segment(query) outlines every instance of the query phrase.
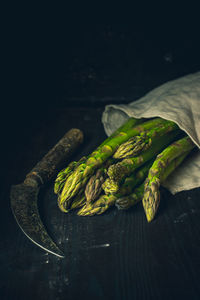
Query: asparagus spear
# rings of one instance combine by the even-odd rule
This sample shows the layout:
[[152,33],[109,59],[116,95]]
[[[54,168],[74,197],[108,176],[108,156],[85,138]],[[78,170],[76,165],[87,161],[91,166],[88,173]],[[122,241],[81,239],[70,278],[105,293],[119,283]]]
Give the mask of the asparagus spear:
[[79,165],[86,160],[86,157],[84,155],[78,162],[74,161],[73,161],[65,168],[60,171],[57,176],[54,185],[54,193],[56,194],[60,194],[64,186],[66,180],[72,173],[78,165]]
[[[110,195],[108,194],[113,194],[117,193],[118,189],[119,191],[120,185],[120,184],[112,179],[111,178],[107,178],[102,185],[102,189],[104,190],[105,194]],[[134,182],[134,177],[133,180]]]
[[63,187],[66,180],[72,172],[74,169],[77,163],[76,161],[72,161],[67,167],[67,168],[62,169],[58,174],[55,181],[54,186],[54,192],[55,194],[59,194],[61,191]]
[[144,152],[143,152],[138,156],[125,159],[124,159],[120,162],[117,163],[110,166],[108,170],[108,176],[112,179],[117,182],[120,182],[135,170],[147,161],[157,154],[173,141],[174,141],[175,137],[180,134],[181,130],[173,130],[175,131],[169,133],[165,136],[160,137],[157,141],[153,142],[150,148]]
[[134,127],[146,121],[145,120],[144,118],[138,119],[136,119],[132,117],[129,118],[116,130],[105,140],[102,143],[99,147],[101,147],[108,143],[108,141],[112,139],[115,136],[121,133],[121,132],[125,132]]
[[[195,146],[194,144],[188,136],[185,137],[175,142],[170,145],[158,155],[155,161],[149,171],[148,177],[145,182],[144,195],[142,201],[146,216],[148,222],[152,221],[157,211],[159,205],[160,199],[159,187],[163,179],[169,171],[166,171],[166,169],[169,165],[169,170],[172,169],[172,170],[177,166],[177,162],[176,158],[182,156],[180,155],[186,156]],[[170,166],[171,165],[169,164],[174,162],[175,163]]]
[[107,170],[109,166],[115,162],[116,161],[112,158],[109,158],[103,165],[101,168],[97,169],[96,173],[92,176],[90,178],[87,184],[86,185],[85,189],[86,203],[94,202],[94,200],[96,200],[100,194],[102,190],[102,186],[107,176]]
[[74,200],[73,200],[71,205],[70,210],[79,208],[83,206],[86,202],[86,198],[84,194],[84,192],[80,193],[80,195],[75,196]]
[[135,135],[139,135],[142,131],[150,129],[160,124],[168,121],[164,120],[160,118],[157,118],[150,120],[143,123],[127,130],[123,130],[123,125],[120,130],[118,130],[116,135],[114,134],[112,138],[107,139],[93,152],[89,156],[85,163],[80,164],[75,170],[67,179],[63,188],[60,199],[61,203],[65,202],[70,202],[72,197],[76,195],[81,188],[85,186],[88,180],[93,174],[95,170],[101,166],[106,161],[108,157],[112,156],[113,154],[120,144],[126,141],[131,137]]
[[104,213],[109,207],[113,206],[117,198],[115,195],[102,195],[100,198],[93,203],[87,204],[89,205],[84,205],[78,212],[77,214],[80,216],[92,216],[97,214],[98,215]]
[[86,200],[87,204],[94,202],[95,198],[96,200],[100,194],[102,190],[102,185],[105,179],[106,173],[105,168],[99,168],[96,172],[89,180],[86,186],[85,191]]
[[119,159],[131,157],[135,156],[141,153],[141,151],[144,151],[151,147],[152,142],[154,142],[160,138],[162,136],[170,132],[178,129],[178,126],[174,123],[170,121],[166,121],[164,124],[160,124],[156,127],[148,131],[143,132],[138,136],[133,137],[131,138],[126,142],[120,145],[119,147],[114,154],[113,157]]
[[129,208],[133,206],[140,201],[141,201],[144,193],[144,190],[145,180],[140,186],[136,188],[132,194],[118,198],[115,203],[116,207],[120,210],[127,210]]
[[109,195],[110,194],[117,194],[120,190],[120,195],[124,189],[123,195],[127,194],[145,178],[149,170],[153,163],[154,159],[153,158],[149,161],[148,161],[142,166],[137,170],[130,175],[131,176],[126,177],[123,184],[121,185],[113,180],[109,178],[107,178],[102,186],[104,190],[105,194]]
[[59,209],[63,212],[68,213],[70,209],[68,205],[65,203],[61,203],[60,198],[60,194],[58,194],[57,202]]
[[139,169],[137,173],[130,177],[126,179],[116,194],[113,194],[103,195],[96,201],[93,204],[85,205],[78,211],[78,215],[83,216],[92,216],[96,214],[101,214],[107,210],[110,207],[115,204],[115,202],[118,198],[131,193],[133,191],[134,187],[141,183],[147,175],[148,171],[151,166],[153,162],[153,160],[151,160],[151,161],[147,163],[142,167]]
[[[140,201],[141,201],[144,195],[145,180],[143,182],[140,186],[136,188],[132,194],[122,197],[117,199],[115,204],[118,209],[122,210],[126,210],[131,207],[138,203]],[[167,167],[164,172],[161,179],[160,184],[162,184],[166,179],[182,162],[189,153],[191,151],[188,151],[180,156],[180,157],[175,158]]]
[[69,211],[73,209],[82,207],[86,202],[85,194],[84,193],[84,189],[81,189],[75,197],[74,196],[71,202],[71,205],[67,205],[69,204],[65,202],[63,203],[60,202],[60,195],[58,195],[58,206],[62,212],[68,213]]
[[126,142],[120,145],[118,149],[116,151],[113,156],[114,158],[119,159],[125,158],[132,157],[136,155],[142,151],[147,150],[151,144],[151,139],[150,139],[145,136],[145,132],[143,133],[142,133],[138,136],[133,137],[131,138]]

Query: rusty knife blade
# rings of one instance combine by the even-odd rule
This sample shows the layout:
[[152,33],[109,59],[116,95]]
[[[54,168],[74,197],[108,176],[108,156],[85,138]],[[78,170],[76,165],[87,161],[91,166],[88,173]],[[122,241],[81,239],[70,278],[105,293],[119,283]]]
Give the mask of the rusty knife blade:
[[65,256],[48,234],[43,224],[39,214],[37,201],[40,187],[49,181],[56,173],[61,165],[77,148],[83,141],[83,132],[75,128],[68,131],[60,140],[36,165],[27,175],[23,183],[11,186],[10,196],[11,200],[11,208],[14,216],[19,226],[27,237],[34,243],[48,252],[62,258]]
[[39,188],[33,187],[27,185],[23,183],[21,184],[12,186],[10,195],[11,199],[11,206],[13,214],[19,226],[26,236],[34,243],[46,251],[55,255],[63,259],[64,255],[62,252],[49,236],[41,220],[38,209],[37,202],[38,195],[39,191]]

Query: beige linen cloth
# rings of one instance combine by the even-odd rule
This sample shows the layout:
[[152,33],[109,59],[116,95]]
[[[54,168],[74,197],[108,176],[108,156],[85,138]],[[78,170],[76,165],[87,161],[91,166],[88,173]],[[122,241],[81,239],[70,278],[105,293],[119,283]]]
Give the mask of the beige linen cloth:
[[[186,132],[197,146],[200,150],[200,72],[196,72],[172,81],[170,81],[154,89],[138,100],[130,103],[127,105],[108,105],[106,106],[102,116],[102,120],[105,131],[108,136],[112,133],[130,117],[142,118],[160,117],[175,122],[180,128]],[[182,165],[180,165],[174,173],[170,175],[163,185],[170,190],[172,194],[185,190],[189,190],[200,186],[200,151],[198,151],[187,158]]]

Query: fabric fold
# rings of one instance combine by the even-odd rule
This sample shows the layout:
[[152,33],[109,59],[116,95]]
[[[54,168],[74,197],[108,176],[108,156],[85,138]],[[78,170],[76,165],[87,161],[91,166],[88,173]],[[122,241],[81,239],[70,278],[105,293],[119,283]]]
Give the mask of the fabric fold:
[[[102,115],[102,121],[106,134],[109,136],[130,117],[139,118],[145,118],[160,117],[175,122],[179,127],[181,129],[186,132],[197,146],[200,149],[200,72],[194,73],[168,82],[154,89],[141,98],[126,105],[122,104],[117,105],[113,104],[107,105]],[[195,188],[200,186],[200,150],[195,155],[188,157],[184,162],[163,185],[167,188],[174,194],[180,191]]]

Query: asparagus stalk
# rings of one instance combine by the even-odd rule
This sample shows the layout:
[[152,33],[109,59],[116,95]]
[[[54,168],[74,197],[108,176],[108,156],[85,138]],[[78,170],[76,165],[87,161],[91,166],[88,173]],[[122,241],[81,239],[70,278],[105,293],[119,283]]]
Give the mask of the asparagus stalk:
[[[117,193],[118,189],[119,191],[120,185],[120,184],[112,179],[111,178],[107,178],[102,185],[102,189],[104,190],[105,194],[110,195],[108,194],[113,194]],[[133,182],[134,180],[134,175],[132,175],[133,177]]]
[[126,142],[120,145],[119,147],[114,154],[113,157],[117,159],[121,159],[125,158],[132,157],[139,154],[140,152],[148,149],[151,144],[151,139],[147,138],[145,135],[145,133],[142,133],[138,136],[136,136],[131,138]]
[[58,206],[62,212],[63,212],[67,213],[73,209],[82,207],[86,202],[85,194],[84,193],[84,189],[81,189],[75,197],[73,197],[73,198],[70,205],[67,204],[69,203],[63,202],[65,203],[61,203],[60,199],[60,195],[58,195],[58,201],[57,199],[58,205]]
[[120,210],[126,210],[131,207],[138,203],[140,200],[141,202],[144,192],[144,190],[145,180],[141,185],[134,190],[134,192],[129,195],[118,198],[115,203],[116,207]]
[[96,214],[101,214],[106,211],[109,207],[113,206],[118,198],[131,193],[136,186],[142,182],[147,175],[148,171],[151,166],[153,162],[153,161],[149,162],[142,167],[141,168],[135,175],[128,178],[127,178],[120,188],[116,194],[113,194],[103,195],[96,201],[93,203],[88,204],[90,205],[85,205],[78,211],[78,215],[81,216],[92,216]]
[[159,139],[162,136],[170,132],[178,129],[178,126],[174,123],[170,121],[166,121],[164,124],[160,124],[156,127],[148,131],[146,131],[142,132],[139,136],[136,136],[131,138],[126,142],[120,145],[119,147],[114,154],[113,157],[119,159],[131,157],[135,156],[141,153],[141,151],[144,151],[151,147],[152,143]]
[[109,207],[113,206],[117,198],[115,195],[102,195],[100,198],[93,203],[87,204],[89,205],[84,205],[78,212],[77,214],[80,216],[92,216],[97,214],[98,215],[104,213]]
[[[145,183],[144,194],[142,201],[147,220],[149,222],[153,220],[158,208],[160,200],[160,196],[159,189],[161,182],[168,176],[169,170],[173,170],[177,167],[177,162],[176,158],[179,157],[181,161],[181,156],[187,155],[195,146],[194,144],[188,136],[185,137],[175,142],[170,145],[157,156],[151,168],[150,168],[148,176]],[[169,165],[169,169],[167,172],[166,170]],[[170,166],[171,162],[173,164]]]
[[95,198],[96,200],[100,194],[102,190],[102,185],[105,179],[106,173],[106,172],[105,168],[99,168],[96,172],[89,180],[86,186],[85,191],[85,195],[87,204],[94,202]]
[[115,136],[121,133],[121,132],[125,132],[134,127],[146,121],[145,120],[144,118],[138,119],[136,119],[132,117],[131,117],[127,119],[128,120],[123,123],[125,124],[123,124],[116,130],[105,140],[102,143],[99,147],[103,147],[104,145],[108,143],[108,141],[112,139]]
[[65,203],[61,203],[60,198],[60,194],[58,194],[57,202],[59,209],[63,212],[68,213],[70,209],[70,207]]
[[84,192],[83,192],[79,195],[75,196],[74,200],[73,200],[71,205],[70,210],[79,208],[83,206],[86,202],[86,198],[84,194]]
[[136,169],[152,158],[154,156],[157,154],[173,141],[179,135],[181,131],[179,130],[174,130],[166,135],[159,138],[159,139],[152,143],[151,147],[147,150],[139,155],[135,157],[124,159],[120,162],[117,163],[110,166],[108,170],[108,176],[115,181],[119,183]]
[[137,170],[130,175],[131,176],[126,177],[123,184],[121,185],[113,180],[109,178],[107,178],[102,186],[105,193],[105,194],[109,195],[110,194],[117,194],[120,190],[120,194],[124,194],[123,195],[127,194],[145,178],[148,173],[149,170],[152,165],[154,160],[153,161],[153,157],[150,161],[148,161],[142,166]]
[[80,164],[75,170],[67,179],[63,188],[60,199],[61,203],[65,202],[70,202],[72,197],[76,195],[81,188],[85,186],[89,178],[92,176],[96,169],[100,167],[108,158],[108,157],[112,156],[115,151],[119,145],[128,140],[131,136],[139,135],[142,131],[151,129],[159,124],[169,121],[164,120],[160,118],[156,118],[151,120],[150,120],[143,123],[127,130],[123,130],[123,125],[116,135],[115,133],[112,138],[107,139],[93,152],[89,156],[85,163]]
[[[118,209],[121,210],[126,210],[131,207],[138,203],[140,201],[141,201],[144,195],[144,191],[145,183],[147,181],[143,181],[143,182],[140,186],[136,188],[132,194],[122,197],[117,199],[115,204]],[[164,172],[161,179],[160,184],[162,184],[167,178],[182,162],[189,153],[191,151],[188,151],[180,156],[180,157],[175,158],[167,167]]]
[[86,157],[84,155],[78,162],[74,161],[73,161],[65,168],[60,171],[57,176],[54,185],[54,193],[56,194],[60,194],[64,186],[65,182],[67,179],[72,173],[78,165],[79,165],[86,160]]
[[59,194],[61,191],[67,178],[68,178],[75,168],[75,167],[77,163],[76,161],[72,161],[67,167],[67,168],[62,169],[58,174],[55,181],[54,186],[54,192],[55,194]]
[[112,158],[109,158],[103,165],[101,168],[97,169],[96,173],[92,176],[90,178],[87,184],[86,185],[85,189],[86,203],[88,204],[95,201],[98,197],[100,194],[102,190],[102,186],[107,176],[107,170],[109,166],[115,162],[116,161]]

